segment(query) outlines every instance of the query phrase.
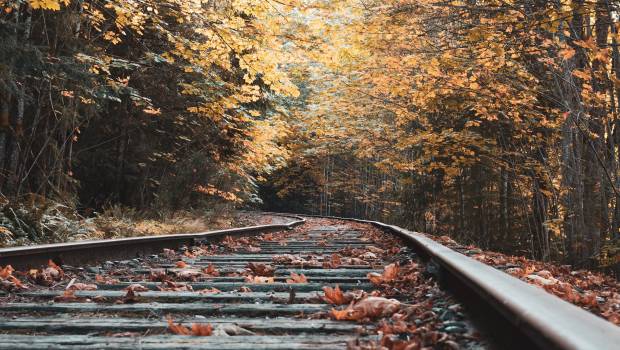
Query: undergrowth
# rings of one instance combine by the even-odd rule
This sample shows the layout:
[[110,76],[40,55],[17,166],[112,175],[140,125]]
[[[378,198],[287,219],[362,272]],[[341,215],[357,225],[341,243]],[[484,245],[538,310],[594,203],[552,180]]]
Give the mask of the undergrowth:
[[143,211],[117,205],[109,206],[99,213],[95,212],[87,217],[78,214],[76,209],[61,203],[49,200],[35,204],[25,202],[10,201],[4,198],[0,198],[0,243],[1,247],[64,242],[94,239],[106,239],[152,235],[191,233],[243,224],[249,220],[235,214],[233,207],[224,204],[208,209],[196,209],[172,212],[163,210]]

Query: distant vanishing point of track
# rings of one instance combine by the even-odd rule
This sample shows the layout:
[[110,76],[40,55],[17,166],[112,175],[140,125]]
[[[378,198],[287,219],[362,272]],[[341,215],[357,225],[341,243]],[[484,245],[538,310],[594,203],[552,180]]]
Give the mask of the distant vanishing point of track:
[[[399,228],[378,223],[325,218],[297,218],[288,225],[270,225],[189,235],[179,235],[0,249],[0,265],[13,265],[18,271],[2,270],[20,282],[0,297],[0,349],[382,349],[481,349],[485,348],[596,349],[614,349],[620,342],[620,332],[617,327],[503,273],[466,257],[422,236]],[[50,259],[49,267],[40,265]]]

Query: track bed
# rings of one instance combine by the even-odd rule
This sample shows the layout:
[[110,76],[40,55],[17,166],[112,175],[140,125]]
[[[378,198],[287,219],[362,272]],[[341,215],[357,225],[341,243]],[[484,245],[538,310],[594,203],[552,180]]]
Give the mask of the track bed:
[[388,349],[476,349],[485,347],[458,303],[438,288],[429,269],[398,239],[369,225],[328,219],[309,219],[305,224],[292,230],[244,237],[230,236],[175,250],[164,250],[161,254],[121,261],[108,261],[96,266],[51,266],[11,274],[24,284],[3,295],[0,307],[0,349],[334,349],[377,349],[383,346]]

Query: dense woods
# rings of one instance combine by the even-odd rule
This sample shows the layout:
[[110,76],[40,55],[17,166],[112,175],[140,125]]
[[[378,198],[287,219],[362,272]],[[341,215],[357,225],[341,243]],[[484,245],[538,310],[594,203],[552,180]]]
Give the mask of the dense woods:
[[609,1],[560,0],[556,1],[310,0],[212,0],[208,1],[158,0],[0,0],[0,189],[7,203],[5,211],[17,205],[35,206],[50,201],[62,203],[85,215],[113,203],[141,209],[205,207],[220,205],[255,206],[276,210],[379,219],[491,249],[587,267],[616,265],[620,240],[620,127],[618,115],[620,101],[619,2]]
[[234,202],[251,200],[256,187],[255,179],[283,160],[284,150],[274,143],[282,128],[282,111],[275,109],[275,99],[298,94],[297,90],[277,68],[278,56],[269,51],[278,47],[276,26],[266,14],[269,5],[261,1],[30,1],[2,1],[0,70],[2,86],[0,130],[0,188],[5,196],[19,198],[36,196],[77,204],[80,209],[97,209],[109,202],[144,208],[155,205],[177,208],[209,202],[212,197]]

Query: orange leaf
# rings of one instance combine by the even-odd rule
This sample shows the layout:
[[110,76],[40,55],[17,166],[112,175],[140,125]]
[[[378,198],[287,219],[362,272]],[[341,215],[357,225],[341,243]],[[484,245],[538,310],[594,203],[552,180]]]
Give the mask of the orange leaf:
[[303,274],[300,275],[295,273],[296,272],[291,272],[291,278],[286,280],[286,281],[288,284],[299,283],[308,283],[306,276]]
[[173,333],[179,335],[191,335],[192,331],[186,327],[179,323],[180,324],[174,324],[173,320],[170,318],[168,318],[168,329]]
[[367,274],[368,279],[375,285],[379,285],[383,283],[392,281],[396,279],[400,270],[399,264],[390,264],[384,268],[383,274],[379,275],[378,273],[371,273]]
[[205,267],[203,270],[203,271],[206,275],[213,276],[219,276],[219,272],[218,272],[215,267],[211,262],[206,269]]
[[338,320],[348,320],[349,314],[349,309],[339,310],[334,309],[332,308],[330,312],[330,315],[333,319]]
[[342,264],[342,262],[340,256],[337,254],[332,254],[330,264],[332,268],[336,268]]
[[246,278],[246,282],[250,283],[261,284],[269,284],[274,283],[274,277],[253,276],[252,276],[247,276]]
[[54,268],[58,270],[61,270],[59,266],[56,264],[50,259],[48,261],[48,267]]
[[374,273],[369,273],[368,272],[367,277],[374,285],[378,285],[382,284],[383,280],[382,275],[377,273],[372,272]]
[[390,264],[384,268],[384,271],[382,277],[385,283],[386,282],[392,281],[397,278],[400,269],[398,264]]
[[191,327],[191,331],[192,335],[197,336],[211,336],[213,331],[213,327],[209,324],[195,323],[193,323]]
[[75,291],[73,290],[65,290],[62,296],[56,296],[54,299],[55,302],[66,302],[73,301],[77,300],[77,297],[75,295]]
[[0,270],[0,278],[4,278],[5,279],[12,275],[13,271],[15,271],[11,265],[8,265],[1,269]]
[[176,263],[176,267],[179,268],[186,268],[188,265],[183,261],[179,261]]
[[327,287],[327,286],[322,288],[325,293],[323,300],[331,304],[338,305],[348,304],[346,303],[350,302],[351,297],[347,298],[343,293],[339,287],[337,284],[335,288]]

